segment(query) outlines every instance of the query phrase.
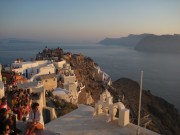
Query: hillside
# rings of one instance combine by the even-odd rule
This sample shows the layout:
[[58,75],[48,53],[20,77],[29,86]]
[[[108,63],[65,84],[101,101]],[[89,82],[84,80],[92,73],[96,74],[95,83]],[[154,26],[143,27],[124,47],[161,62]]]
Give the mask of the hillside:
[[135,50],[149,52],[163,52],[176,53],[180,53],[180,35],[176,34],[174,35],[160,35],[162,36],[153,35],[145,37],[139,41],[139,43],[135,46]]
[[126,37],[116,38],[104,38],[106,39],[99,41],[101,42],[97,42],[100,44],[107,45],[121,45],[130,46],[134,46],[143,38],[147,36],[151,35],[153,34],[145,34],[135,35],[131,34]]
[[[173,135],[177,135],[180,131],[180,122],[179,117],[178,110],[174,108],[174,106],[163,99],[152,94],[151,94],[150,90],[143,90],[142,97],[142,103],[141,116],[142,122],[141,120],[141,125],[142,127],[144,122],[149,124],[145,127],[151,130],[152,130],[161,134]],[[120,95],[124,95],[125,98],[124,98],[123,102],[125,103],[126,107],[130,109],[131,111],[131,120],[134,120],[133,124],[137,122],[138,109],[139,89],[139,84],[136,82],[130,79],[126,78],[122,78],[118,80],[114,82],[113,81],[113,86],[110,91],[115,94],[113,95],[115,96]]]

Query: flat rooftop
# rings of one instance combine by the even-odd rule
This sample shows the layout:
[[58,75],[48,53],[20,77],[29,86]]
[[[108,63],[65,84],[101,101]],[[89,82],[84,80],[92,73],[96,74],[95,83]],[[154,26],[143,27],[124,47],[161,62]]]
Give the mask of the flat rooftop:
[[[94,110],[92,107],[84,105],[79,105],[78,109],[75,110],[61,117],[46,124],[45,127],[47,130],[52,131],[56,133],[60,133],[62,135],[136,135],[137,129],[137,125],[135,125],[131,123],[126,126],[127,127],[122,127],[118,126],[117,120],[108,123],[106,122],[107,118],[107,116],[102,114],[103,115],[94,116],[93,118],[92,114]],[[158,134],[154,132],[144,128],[141,128],[140,131],[140,135],[158,135]]]

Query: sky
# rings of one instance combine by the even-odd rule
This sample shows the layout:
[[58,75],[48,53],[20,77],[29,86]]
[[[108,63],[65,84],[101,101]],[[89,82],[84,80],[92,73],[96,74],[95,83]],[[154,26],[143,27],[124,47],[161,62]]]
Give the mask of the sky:
[[80,42],[84,41],[93,42],[97,42],[107,37],[117,38],[131,34],[135,34],[150,33],[159,35],[164,34],[180,34],[180,0],[0,0],[0,39],[9,38],[34,39],[32,40],[46,40],[68,42]]

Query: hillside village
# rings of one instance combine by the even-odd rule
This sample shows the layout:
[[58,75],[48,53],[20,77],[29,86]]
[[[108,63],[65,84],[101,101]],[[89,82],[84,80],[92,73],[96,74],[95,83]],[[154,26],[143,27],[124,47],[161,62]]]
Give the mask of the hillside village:
[[[108,121],[114,120],[115,115],[122,118],[118,123],[123,127],[131,123],[137,124],[137,100],[135,101],[128,98],[130,97],[126,91],[118,90],[118,88],[124,87],[124,84],[119,86],[119,83],[112,84],[111,77],[100,69],[100,68],[91,58],[83,56],[82,54],[73,54],[69,52],[64,52],[61,48],[51,49],[45,47],[43,51],[38,53],[35,59],[31,59],[31,61],[25,61],[22,59],[18,59],[14,61],[11,65],[7,66],[1,67],[2,72],[0,83],[0,99],[4,96],[8,96],[10,106],[14,106],[13,105],[10,100],[16,100],[19,95],[23,98],[27,97],[27,101],[26,101],[29,105],[34,102],[39,103],[40,109],[43,113],[45,123],[51,123],[51,121],[56,119],[60,116],[64,115],[78,108],[79,104],[91,105],[91,106],[95,107],[94,115],[105,114],[111,116]],[[166,129],[163,128],[160,121],[157,125],[151,119],[152,115],[149,115],[148,111],[143,109],[143,115],[144,121],[141,126],[146,127],[158,133],[163,133],[164,135]],[[22,120],[22,118],[18,116],[19,119]],[[126,82],[131,83],[131,80]],[[136,87],[134,84],[131,86]],[[25,95],[21,94],[25,92]],[[145,116],[151,116],[149,117],[144,117]],[[154,133],[148,133],[151,134],[156,134]],[[131,104],[134,102],[134,105]],[[105,94],[103,97],[103,93]]]
[[[96,81],[102,81],[107,83],[111,83],[111,81],[109,77],[105,72],[101,71],[99,67],[94,63],[92,59],[84,57],[83,55],[79,54],[64,53],[61,48],[57,48],[53,50],[49,49],[46,47],[43,51],[42,53],[37,54],[36,59],[37,60],[25,62],[22,60],[18,59],[12,63],[10,67],[5,67],[2,73],[8,85],[8,86],[12,87],[12,85],[17,85],[18,88],[27,88],[25,89],[39,88],[43,87],[46,93],[47,92],[52,91],[57,94],[62,95],[64,95],[61,97],[68,97],[63,100],[65,100],[74,104],[77,104],[79,95],[84,88],[87,81],[86,76],[82,76],[81,72],[83,72],[81,63],[83,63],[88,73],[88,69],[93,69],[92,78],[96,79]],[[92,100],[91,102],[87,103],[88,104],[92,104]],[[70,59],[73,59],[72,62],[70,62]],[[74,65],[79,65],[79,67],[77,66],[75,67]],[[91,74],[90,72],[87,76]]]
[[[85,64],[85,68],[93,68],[94,72],[94,77],[98,81],[111,82],[109,76],[100,70],[99,66],[95,66],[94,62],[89,58],[86,58],[82,55],[76,54],[72,55],[71,53],[64,53],[61,48],[52,49],[48,49],[47,46],[42,52],[37,54],[36,59],[31,61],[25,61],[22,59],[18,59],[14,61],[11,65],[1,68],[2,75],[0,77],[1,78],[0,85],[1,85],[0,98],[10,95],[12,101],[16,93],[14,95],[14,91],[28,91],[31,96],[30,97],[28,103],[29,105],[34,102],[38,102],[40,106],[40,110],[43,110],[43,112],[50,111],[49,116],[44,117],[46,123],[58,117],[55,115],[58,114],[58,109],[55,110],[55,105],[58,104],[58,98],[67,105],[67,103],[75,109],[78,102],[83,102],[86,104],[91,104],[95,102],[90,95],[84,91],[86,83],[85,76],[81,76],[79,68],[73,69],[73,64],[78,64],[81,63]],[[80,93],[85,94],[85,99],[78,101]],[[74,63],[69,62],[70,58],[74,60]],[[56,95],[57,101],[54,97]],[[53,95],[53,98],[49,97]],[[11,102],[9,101],[11,106]],[[47,113],[43,113],[44,115]],[[4,86],[5,83],[5,88]],[[73,110],[68,110],[71,111]],[[69,112],[64,112],[67,113]]]

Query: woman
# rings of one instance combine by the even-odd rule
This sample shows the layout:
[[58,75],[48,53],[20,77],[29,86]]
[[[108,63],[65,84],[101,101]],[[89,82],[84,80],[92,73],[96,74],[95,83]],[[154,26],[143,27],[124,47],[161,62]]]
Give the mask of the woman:
[[44,128],[44,124],[43,117],[41,113],[38,109],[39,105],[38,103],[33,103],[31,107],[32,109],[29,115],[29,117],[26,128],[25,135],[30,135],[34,134],[34,130],[36,129],[38,130],[42,130]]

